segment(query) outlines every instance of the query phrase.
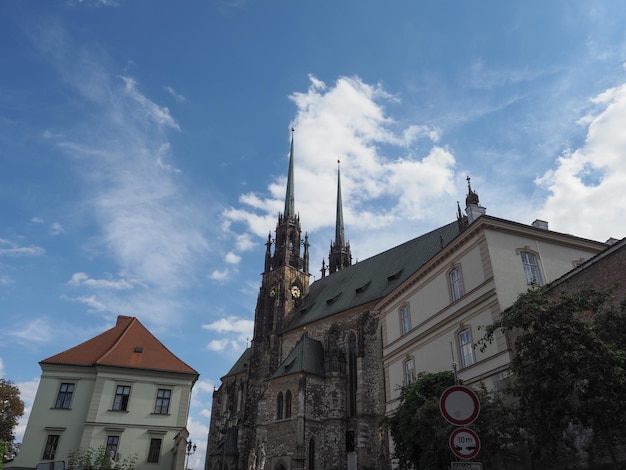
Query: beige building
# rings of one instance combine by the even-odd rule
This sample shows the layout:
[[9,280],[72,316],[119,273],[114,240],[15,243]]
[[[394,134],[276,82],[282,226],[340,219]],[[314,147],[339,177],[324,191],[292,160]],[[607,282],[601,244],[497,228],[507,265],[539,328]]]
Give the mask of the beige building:
[[188,435],[186,427],[192,387],[198,378],[198,373],[175,356],[134,317],[119,316],[115,327],[77,346],[41,361],[42,375],[27,426],[19,455],[8,468],[34,468],[42,462],[67,461],[69,453],[81,449],[105,447],[114,459],[136,458],[135,468],[139,470],[159,468],[181,470],[184,466],[186,440]]
[[478,197],[468,184],[467,215],[458,214],[460,234],[442,246],[441,250],[376,306],[381,316],[386,393],[386,413],[392,412],[398,404],[401,386],[414,382],[421,373],[456,369],[460,380],[466,384],[482,381],[490,389],[499,389],[508,375],[511,358],[511,343],[500,332],[483,352],[473,345],[485,334],[480,327],[490,324],[526,290],[534,283],[542,285],[553,281],[606,248],[606,244],[565,234],[550,231],[546,222],[537,220],[529,226],[486,215],[484,208],[479,205]]

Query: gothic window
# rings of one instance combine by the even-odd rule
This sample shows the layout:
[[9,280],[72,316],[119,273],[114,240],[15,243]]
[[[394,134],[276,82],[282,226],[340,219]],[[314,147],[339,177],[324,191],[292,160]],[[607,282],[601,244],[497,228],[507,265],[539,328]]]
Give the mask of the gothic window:
[[283,419],[283,410],[284,404],[283,393],[279,392],[277,396],[276,405],[276,419],[279,420]]
[[458,342],[461,359],[461,366],[464,368],[474,364],[475,360],[474,357],[474,353],[472,345],[472,339],[470,330],[467,327],[458,333]]
[[284,416],[286,419],[291,418],[292,399],[292,395],[289,389],[287,391],[284,398],[285,406]]
[[540,270],[538,258],[535,254],[528,251],[523,251],[520,253],[527,282],[528,286],[529,285],[535,284],[539,286],[543,285],[543,281]]
[[409,305],[408,304],[401,306],[400,311],[401,333],[402,335],[406,334],[410,331],[411,327],[411,321],[410,316]]
[[460,267],[454,267],[448,274],[451,297],[453,302],[461,298],[464,293],[462,281],[461,271]]
[[355,333],[350,333],[348,340],[348,411],[348,416],[352,416],[356,415],[357,385],[357,342]]
[[70,409],[71,400],[73,395],[75,385],[72,383],[61,383],[57,397],[56,403],[55,404],[55,408],[60,409]]
[[315,455],[316,451],[315,442],[314,438],[311,438],[309,442],[308,457],[308,466],[307,470],[315,470]]

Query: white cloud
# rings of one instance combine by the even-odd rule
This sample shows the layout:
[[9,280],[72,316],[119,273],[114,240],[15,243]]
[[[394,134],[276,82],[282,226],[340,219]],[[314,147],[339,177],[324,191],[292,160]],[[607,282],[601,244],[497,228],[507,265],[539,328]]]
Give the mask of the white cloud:
[[207,348],[212,351],[221,352],[226,351],[230,352],[235,351],[241,351],[249,342],[252,337],[254,329],[254,321],[233,316],[224,317],[211,323],[202,325],[202,328],[211,332],[214,332],[222,336],[221,338],[213,339],[208,343]]
[[23,323],[17,323],[8,334],[18,343],[24,345],[30,345],[46,343],[55,337],[57,328],[51,322],[51,320],[45,317],[40,317],[31,319]]
[[72,297],[63,295],[62,298],[72,302],[82,304],[88,307],[88,311],[93,312],[101,312],[114,311],[108,307],[103,301],[99,299],[94,295],[88,296],[84,296]]
[[42,224],[44,223],[44,219],[39,217],[33,217],[31,220],[31,222],[38,224]]
[[209,274],[208,278],[214,281],[223,281],[227,279],[228,279],[229,273],[229,269],[219,270],[216,269]]
[[626,120],[626,83],[599,94],[593,101],[596,106],[595,112],[586,115],[579,122],[588,129],[584,144],[579,148],[565,152],[558,158],[555,167],[536,179],[536,184],[548,190],[549,194],[539,218],[549,221],[551,229],[604,241],[610,237],[623,238],[626,234],[626,228],[615,224],[616,217],[626,209],[626,194],[623,190],[626,185],[626,134],[622,131]]
[[241,260],[241,256],[238,255],[231,251],[232,252],[228,252],[225,256],[225,261],[229,264],[239,264]]
[[35,245],[25,246],[21,246],[16,243],[9,240],[4,239],[0,239],[0,256],[4,255],[9,256],[40,256],[45,254],[45,250],[40,247]]
[[170,86],[165,86],[164,88],[178,103],[182,103],[186,101],[186,97],[183,95],[178,93]]
[[119,290],[125,290],[132,289],[135,282],[125,279],[92,279],[85,273],[79,272],[73,274],[68,284],[72,286],[80,286],[82,285],[95,288]]
[[[362,259],[396,243],[417,236],[415,223],[428,223],[430,229],[435,224],[449,222],[454,216],[454,198],[450,197],[455,187],[456,180],[454,170],[456,161],[452,151],[438,143],[442,137],[441,129],[422,123],[401,125],[388,115],[386,105],[400,101],[380,85],[369,85],[357,77],[340,77],[331,87],[311,75],[311,85],[306,92],[293,93],[290,98],[298,108],[294,122],[296,212],[304,214],[302,228],[309,233],[311,243],[311,259],[315,263],[327,256],[327,244],[334,234],[337,178],[337,159],[341,160],[341,180],[346,237],[351,240],[354,257]],[[284,209],[286,178],[284,174],[271,181],[265,194],[251,192],[240,195],[240,205],[224,210],[222,227],[229,232],[243,233],[256,240],[265,239],[276,223],[277,214]],[[284,167],[286,174],[289,145],[286,141]],[[389,227],[395,224],[400,228],[390,232]],[[375,237],[376,244],[367,242]]]
[[60,223],[56,222],[55,222],[51,224],[50,229],[50,234],[54,236],[56,236],[65,233],[65,231],[63,227]]
[[39,383],[39,378],[35,378],[29,381],[21,382],[16,383],[16,384],[20,391],[20,397],[24,403],[24,415],[21,417],[15,430],[15,442],[21,442],[25,431],[32,408],[38,387]]

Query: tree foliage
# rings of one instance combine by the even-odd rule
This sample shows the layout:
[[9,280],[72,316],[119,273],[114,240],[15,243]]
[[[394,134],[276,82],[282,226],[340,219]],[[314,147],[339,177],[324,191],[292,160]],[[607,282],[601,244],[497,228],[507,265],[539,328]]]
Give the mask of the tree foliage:
[[575,292],[547,295],[545,288],[533,288],[519,296],[516,302],[493,324],[486,328],[486,334],[478,343],[484,348],[498,330],[511,333],[516,337],[514,345],[515,354],[511,365],[514,376],[512,392],[518,399],[521,420],[520,424],[528,434],[531,453],[536,462],[549,461],[561,452],[573,456],[580,445],[580,437],[591,430],[591,445],[600,441],[611,452],[619,431],[624,429],[623,418],[626,414],[626,304],[616,304],[610,293],[587,289]]
[[17,425],[20,417],[24,414],[24,404],[20,397],[20,392],[18,387],[11,381],[0,378],[0,440],[8,444],[12,443],[14,439],[14,429]]
[[97,448],[92,448],[80,449],[76,451],[70,451],[68,455],[67,466],[68,470],[80,468],[83,470],[134,470],[137,459],[137,455],[126,456],[120,461],[114,461],[111,457],[110,453],[106,451],[105,447],[102,446]]
[[[441,414],[439,407],[440,398],[445,389],[455,384],[453,372],[426,373],[411,386],[403,388],[400,399],[400,404],[388,422],[389,428],[394,442],[395,456],[399,461],[401,468],[409,468],[413,466],[419,470],[433,470],[449,467],[451,461],[455,459],[449,447],[449,438],[455,427],[447,422]],[[515,423],[516,419],[514,409],[506,406],[499,397],[487,391],[484,385],[475,390],[481,404],[481,411],[478,418],[471,426],[478,434],[481,439],[480,460],[489,468],[503,468],[501,464],[504,459],[511,459],[513,454],[513,443],[518,440]]]

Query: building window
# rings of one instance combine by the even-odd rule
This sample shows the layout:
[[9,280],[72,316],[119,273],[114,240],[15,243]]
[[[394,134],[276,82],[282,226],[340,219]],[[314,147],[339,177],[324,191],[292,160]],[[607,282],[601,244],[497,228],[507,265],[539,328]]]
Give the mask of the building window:
[[410,358],[404,362],[404,384],[406,385],[410,385],[414,383],[416,378],[415,373],[414,362],[412,358]]
[[403,305],[400,309],[401,332],[402,335],[406,334],[410,331],[411,327],[410,314],[408,305]]
[[158,438],[152,438],[150,441],[150,445],[148,454],[147,463],[158,463],[160,455],[162,440]]
[[474,355],[472,343],[471,334],[469,329],[463,329],[458,335],[458,339],[459,347],[461,358],[461,364],[463,368],[467,367],[474,364]]
[[357,377],[357,342],[355,333],[350,333],[348,339],[348,412],[348,416],[355,416],[357,411],[357,388],[358,384]]
[[60,436],[58,435],[48,435],[42,459],[47,460],[54,460]]
[[282,392],[279,392],[277,396],[276,409],[277,416],[277,420],[279,420],[283,419],[283,409],[284,405],[283,394]]
[[285,404],[285,408],[284,417],[287,418],[291,418],[292,399],[292,395],[290,391],[291,390],[288,390],[285,395],[285,401],[284,399]]
[[308,466],[307,470],[315,470],[315,458],[316,450],[315,441],[312,437],[309,442],[309,445]]
[[108,454],[112,456],[110,457],[114,459],[116,458],[119,446],[119,436],[108,436],[107,439],[106,449],[105,449]]
[[453,302],[461,298],[464,294],[462,282],[461,270],[458,267],[453,269],[453,270],[449,272],[449,280],[451,296]]
[[55,405],[55,408],[60,409],[69,409],[70,407],[72,397],[74,390],[74,383],[61,383]]
[[159,414],[169,414],[169,409],[171,394],[171,390],[167,389],[158,389],[157,396],[154,413]]
[[524,251],[525,252],[521,252],[521,257],[525,274],[526,276],[527,284],[530,285],[534,284],[539,286],[543,285],[543,282],[539,266],[538,259],[536,255],[532,253]]
[[130,386],[126,386],[118,385],[117,387],[113,405],[113,410],[120,411],[127,411],[129,399],[131,388]]

